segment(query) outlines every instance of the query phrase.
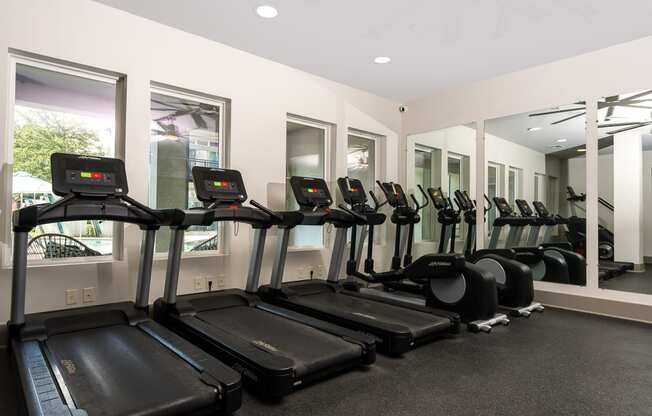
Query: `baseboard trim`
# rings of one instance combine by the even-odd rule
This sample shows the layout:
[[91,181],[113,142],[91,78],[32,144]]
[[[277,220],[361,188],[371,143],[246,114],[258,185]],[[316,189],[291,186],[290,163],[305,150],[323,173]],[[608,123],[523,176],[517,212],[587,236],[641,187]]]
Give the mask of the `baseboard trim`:
[[563,294],[541,291],[535,291],[535,299],[539,302],[551,307],[587,313],[602,316],[639,322],[648,324],[652,324],[652,306],[636,304],[582,296]]

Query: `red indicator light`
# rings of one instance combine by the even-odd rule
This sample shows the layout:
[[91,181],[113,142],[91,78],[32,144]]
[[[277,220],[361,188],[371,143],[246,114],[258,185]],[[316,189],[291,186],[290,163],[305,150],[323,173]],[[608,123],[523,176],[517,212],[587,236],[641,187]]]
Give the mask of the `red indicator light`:
[[101,179],[103,176],[103,174],[99,172],[92,172],[91,174],[91,178],[94,179]]

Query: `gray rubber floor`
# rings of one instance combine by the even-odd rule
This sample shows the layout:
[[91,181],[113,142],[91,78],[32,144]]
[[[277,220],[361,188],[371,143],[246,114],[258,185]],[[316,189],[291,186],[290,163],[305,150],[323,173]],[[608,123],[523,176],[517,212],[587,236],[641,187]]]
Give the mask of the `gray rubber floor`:
[[[528,319],[513,320],[511,326],[495,328],[491,334],[462,334],[456,338],[444,339],[417,349],[399,359],[379,357],[377,364],[370,369],[351,372],[305,388],[289,396],[279,403],[264,403],[247,393],[238,416],[267,415],[345,416],[386,415],[529,415],[652,415],[652,326],[567,311],[549,309]],[[0,414],[13,415],[11,393],[0,391]],[[0,372],[0,389],[11,387],[2,382],[6,373],[4,367]]]
[[647,264],[645,272],[628,272],[605,281],[601,281],[599,285],[600,288],[647,294],[652,294],[652,264]]

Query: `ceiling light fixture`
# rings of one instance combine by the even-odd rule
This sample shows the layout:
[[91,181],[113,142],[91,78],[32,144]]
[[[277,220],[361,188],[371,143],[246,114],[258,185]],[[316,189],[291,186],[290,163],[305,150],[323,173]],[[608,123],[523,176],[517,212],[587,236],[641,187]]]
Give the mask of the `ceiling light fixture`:
[[526,131],[531,132],[538,131],[542,129],[541,127],[531,127],[526,129],[528,130]]
[[558,143],[562,143],[567,142],[567,139],[557,139],[556,142]]
[[261,5],[256,8],[256,13],[261,17],[269,19],[274,18],[278,15],[278,11],[275,7],[268,5]]
[[586,152],[586,148],[578,148],[577,151],[578,152],[582,153]]
[[379,64],[385,64],[390,62],[391,60],[391,58],[384,56],[379,56],[375,58],[374,59],[374,63]]

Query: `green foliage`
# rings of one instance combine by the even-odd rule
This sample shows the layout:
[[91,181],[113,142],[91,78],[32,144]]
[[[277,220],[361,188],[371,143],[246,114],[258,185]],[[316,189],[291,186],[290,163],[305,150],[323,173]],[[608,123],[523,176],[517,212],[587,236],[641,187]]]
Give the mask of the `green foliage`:
[[21,119],[14,131],[14,172],[23,171],[51,183],[50,160],[51,153],[58,152],[94,155],[102,155],[102,149],[99,145],[100,141],[95,131],[85,127],[78,121],[61,113],[46,111],[31,110],[23,112],[19,115]]

